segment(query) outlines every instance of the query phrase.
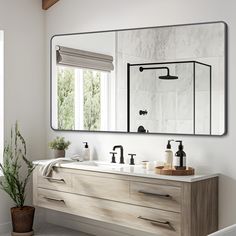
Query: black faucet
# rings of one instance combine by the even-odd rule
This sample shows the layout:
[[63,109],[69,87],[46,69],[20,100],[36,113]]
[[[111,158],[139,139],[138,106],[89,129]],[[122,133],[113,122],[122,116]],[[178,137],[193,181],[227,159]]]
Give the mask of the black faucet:
[[124,164],[124,155],[123,146],[121,145],[117,145],[113,147],[113,151],[115,151],[116,148],[120,148],[120,164]]

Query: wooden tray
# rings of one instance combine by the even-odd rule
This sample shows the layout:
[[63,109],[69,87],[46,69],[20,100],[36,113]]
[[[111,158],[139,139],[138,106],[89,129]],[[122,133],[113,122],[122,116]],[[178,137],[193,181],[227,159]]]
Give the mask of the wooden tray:
[[186,170],[182,170],[170,169],[164,169],[164,166],[157,166],[155,169],[155,171],[157,174],[166,175],[180,176],[193,175],[194,175],[195,171],[194,168],[190,167],[187,167]]

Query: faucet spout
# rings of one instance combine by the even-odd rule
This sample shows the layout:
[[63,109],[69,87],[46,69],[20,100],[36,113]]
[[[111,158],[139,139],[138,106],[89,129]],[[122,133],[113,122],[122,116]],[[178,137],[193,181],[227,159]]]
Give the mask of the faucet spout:
[[120,150],[120,164],[124,164],[124,150],[122,145],[117,145],[113,147],[113,151],[115,151],[118,147]]

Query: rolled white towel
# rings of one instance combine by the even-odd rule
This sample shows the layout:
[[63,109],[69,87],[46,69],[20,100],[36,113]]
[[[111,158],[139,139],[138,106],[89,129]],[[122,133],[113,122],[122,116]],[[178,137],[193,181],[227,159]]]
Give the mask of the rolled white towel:
[[70,158],[66,158],[62,157],[64,158],[59,158],[48,160],[45,164],[40,167],[40,171],[43,177],[48,177],[50,174],[53,168],[53,166],[56,166],[54,165],[59,164],[65,162],[73,162],[75,161]]

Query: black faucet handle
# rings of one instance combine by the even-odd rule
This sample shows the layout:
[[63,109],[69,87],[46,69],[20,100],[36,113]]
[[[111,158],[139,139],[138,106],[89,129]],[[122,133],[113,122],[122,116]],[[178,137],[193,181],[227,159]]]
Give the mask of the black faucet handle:
[[131,153],[127,155],[131,156],[130,161],[130,165],[135,165],[134,160],[134,156],[136,156],[136,154],[131,154]]
[[110,152],[111,155],[112,153],[112,159],[111,163],[116,163],[115,156],[116,153],[117,155],[117,152]]

